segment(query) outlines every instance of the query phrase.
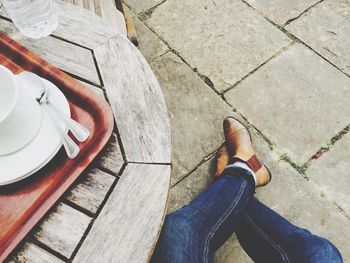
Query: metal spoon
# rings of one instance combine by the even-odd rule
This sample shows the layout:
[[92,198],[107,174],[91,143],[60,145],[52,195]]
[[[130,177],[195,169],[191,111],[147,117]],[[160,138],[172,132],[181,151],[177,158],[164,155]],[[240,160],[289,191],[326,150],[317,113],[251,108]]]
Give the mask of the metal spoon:
[[[30,72],[22,72],[21,75],[27,78],[28,81],[35,81],[34,85],[40,89],[40,95],[36,99],[39,104],[43,106],[49,116],[51,121],[59,133],[63,145],[66,151],[68,157],[72,159],[76,157],[80,150],[77,144],[69,137],[65,128],[60,124],[63,122],[73,132],[79,141],[84,139],[86,140],[89,135],[89,131],[85,127],[81,128],[79,123],[75,122],[72,125],[72,122],[66,123],[66,119],[67,119],[71,120],[61,112],[49,101],[48,96],[48,89],[43,81],[36,75]],[[63,120],[62,115],[67,118]],[[79,127],[75,127],[79,125]]]
[[77,144],[69,137],[64,128],[60,125],[60,121],[57,116],[57,115],[54,110],[53,110],[49,101],[46,86],[40,95],[40,96],[36,98],[36,99],[40,105],[42,105],[45,109],[49,116],[51,121],[59,133],[61,140],[66,152],[68,157],[71,159],[75,158],[78,154],[80,150]]
[[37,98],[37,100],[40,104],[44,103],[48,104],[58,117],[63,121],[74,136],[79,142],[83,142],[87,140],[90,135],[90,134],[89,130],[79,123],[62,113],[54,104],[50,103],[46,94],[46,98],[43,97],[45,97],[45,93],[47,93],[47,89],[45,85],[45,83],[42,83],[44,87],[44,90],[42,90],[41,96]]

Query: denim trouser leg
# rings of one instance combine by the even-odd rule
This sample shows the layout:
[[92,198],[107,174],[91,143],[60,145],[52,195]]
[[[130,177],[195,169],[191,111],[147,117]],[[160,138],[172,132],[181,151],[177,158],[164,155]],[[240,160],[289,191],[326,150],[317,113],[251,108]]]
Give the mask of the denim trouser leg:
[[167,216],[157,245],[152,259],[152,263],[202,263],[213,262],[214,253],[235,231],[243,248],[256,263],[277,263],[281,262],[300,263],[341,263],[342,259],[338,250],[327,240],[312,234],[307,230],[296,227],[253,197],[255,185],[252,175],[244,169],[236,167],[227,167],[219,179],[210,186],[189,205]]
[[260,202],[254,197],[248,207],[246,214],[242,219],[241,224],[236,228],[236,233],[240,243],[249,256],[257,263],[263,263],[270,262],[277,263],[281,262],[302,263],[339,263],[343,262],[340,253],[332,243],[325,239],[314,235],[307,230],[293,225],[284,218]]
[[[214,252],[231,236],[240,220],[245,212],[249,203],[253,196],[255,187],[253,178],[249,172],[243,169],[233,167],[225,170],[221,178],[216,181],[205,191],[201,194],[189,205],[167,216],[153,257],[151,262],[162,263],[200,263],[213,262]],[[230,174],[236,174],[232,177]]]

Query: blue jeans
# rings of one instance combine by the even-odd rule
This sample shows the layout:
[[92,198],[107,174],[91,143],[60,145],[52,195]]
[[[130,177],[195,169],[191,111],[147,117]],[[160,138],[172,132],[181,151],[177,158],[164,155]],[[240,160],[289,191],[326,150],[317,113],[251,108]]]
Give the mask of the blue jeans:
[[288,262],[293,263],[343,263],[340,253],[334,245],[326,239],[314,235],[307,230],[295,226],[260,202],[254,197],[255,187],[254,179],[248,170],[236,167],[227,167],[221,177],[210,186],[190,204],[167,216],[159,240],[152,258],[152,263],[202,263],[213,262],[215,251],[235,232],[241,245],[247,253],[255,262],[268,263]]

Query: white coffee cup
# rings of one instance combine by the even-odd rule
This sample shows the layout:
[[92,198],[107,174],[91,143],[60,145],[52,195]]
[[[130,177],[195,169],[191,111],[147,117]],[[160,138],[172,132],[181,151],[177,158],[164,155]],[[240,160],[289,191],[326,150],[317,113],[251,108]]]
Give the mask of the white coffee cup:
[[8,155],[18,151],[30,143],[39,131],[43,115],[42,110],[35,98],[35,94],[29,90],[33,87],[27,87],[24,83],[20,82],[12,72],[5,67],[0,65],[0,155]]

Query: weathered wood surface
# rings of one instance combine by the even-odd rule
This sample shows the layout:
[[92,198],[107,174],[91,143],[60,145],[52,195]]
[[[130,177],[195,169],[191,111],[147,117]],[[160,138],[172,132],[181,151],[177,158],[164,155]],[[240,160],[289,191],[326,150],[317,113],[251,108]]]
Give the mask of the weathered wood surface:
[[131,16],[127,16],[125,17],[127,32],[127,36],[130,41],[136,46],[138,46],[138,42],[136,28],[133,20]]
[[94,224],[82,246],[72,262],[92,263],[101,262],[129,263],[136,262],[146,262],[150,256],[155,245],[156,240],[155,238],[159,233],[159,227],[164,217],[166,202],[170,180],[170,165],[133,164],[128,164],[117,185],[111,194],[108,200]]
[[91,90],[97,94],[103,97],[104,97],[104,94],[103,89],[90,84],[84,81],[82,81],[78,79],[75,79],[83,85]]
[[124,15],[115,7],[115,2],[113,5],[113,0],[99,0],[100,2],[102,18],[111,26],[109,27],[116,27],[117,29],[122,35],[127,36],[127,32]]
[[166,163],[171,163],[171,154],[170,127],[166,105],[158,82],[146,61],[132,43],[124,37],[119,35],[114,37],[108,42],[94,50],[95,55],[104,83],[105,88],[114,113],[123,144],[127,160],[135,162]]
[[69,259],[80,241],[86,230],[92,218],[91,218],[67,205],[60,203],[55,210],[48,215],[38,227],[37,231],[34,233],[34,237],[39,241],[43,243],[50,248],[55,251],[59,253],[68,259]]
[[70,202],[88,211],[95,215],[98,210],[115,180],[117,180],[115,177],[97,169],[92,169],[84,174],[74,186],[68,193],[66,197]]
[[126,36],[127,34],[127,30],[124,15],[116,8],[114,0],[73,0],[72,3],[89,11],[101,17],[108,24],[110,28],[113,28],[113,30]]
[[116,175],[118,174],[124,163],[123,157],[121,151],[120,146],[117,139],[117,136],[114,132],[111,137],[110,140],[103,151],[99,156],[97,159],[96,163],[101,167],[104,169],[109,171]]
[[10,263],[62,263],[65,262],[61,260],[42,249],[36,245],[32,243],[25,243],[20,252],[12,258],[9,262]]
[[[24,70],[32,71],[41,76],[50,80],[58,86],[67,97],[73,118],[88,128],[91,132],[89,139],[80,145],[79,158],[69,159],[63,150],[59,151],[49,164],[29,178],[13,185],[1,188],[0,195],[0,262],[4,261],[7,256],[18,246],[20,241],[25,238],[40,220],[58,201],[85,169],[87,169],[93,160],[108,142],[113,130],[114,124],[113,113],[105,100],[82,86],[76,81],[8,37],[0,31],[0,63],[16,74]],[[33,161],[36,154],[33,152]]]
[[95,14],[101,17],[102,17],[101,5],[100,0],[94,0],[95,10]]
[[89,48],[93,49],[107,41],[112,37],[118,34],[122,33],[117,27],[113,27],[110,25],[100,17],[96,15],[94,15],[89,11],[77,6],[68,3],[64,3],[60,1],[56,0],[58,8],[58,12],[60,17],[58,29],[54,33],[54,35]]
[[17,30],[13,24],[5,20],[1,20],[0,27],[0,31],[4,33],[41,57],[58,68],[88,80],[99,85],[100,83],[91,51],[52,37],[35,40],[26,38],[20,33]]
[[[44,219],[34,232],[34,239],[68,259],[80,262],[144,262],[148,259],[157,240],[164,215],[170,179],[170,165],[171,159],[170,130],[167,110],[161,90],[157,81],[147,63],[137,49],[114,27],[88,11],[68,3],[57,1],[60,16],[59,29],[53,34],[59,38],[50,37],[37,41],[25,39],[18,34],[8,22],[1,20],[0,28],[6,27],[9,33],[37,53],[68,72],[100,85],[96,68],[91,66],[92,51],[95,55],[108,98],[112,105],[122,143],[120,146],[115,133],[111,141],[94,164],[105,172],[98,170],[87,171],[86,177],[73,187],[66,196],[66,200]],[[30,243],[25,243],[24,248],[14,257],[21,257],[26,262],[61,262],[55,257]],[[120,180],[110,196],[105,197],[108,191],[117,178],[109,174],[119,175],[124,162],[121,146],[128,162],[141,162],[146,164],[137,164],[129,163]],[[89,233],[85,233],[92,219],[89,215],[96,217],[104,198],[108,199]],[[92,85],[82,83],[85,85],[102,95],[102,90]],[[81,241],[83,245],[73,259],[72,255]],[[74,0],[78,5],[84,5],[84,0]],[[95,1],[95,12],[98,13],[98,8]],[[81,47],[68,42],[78,43]],[[75,209],[80,207],[83,213]],[[81,239],[87,234],[86,240]],[[0,9],[0,16],[4,12]],[[74,57],[77,53],[79,58]]]
[[71,3],[78,6],[82,8],[84,8],[84,1],[82,0],[72,0],[74,1],[67,0],[67,2]]
[[[91,12],[82,8],[83,4],[83,0],[73,0],[77,2],[77,6],[71,5],[71,1],[53,0],[56,4],[59,17],[59,24],[58,29],[52,34],[61,38],[78,44],[88,48],[93,49],[107,41],[114,36],[121,33],[117,27],[112,27],[105,21],[101,17],[91,14]],[[4,17],[9,18],[3,7],[0,10],[0,15]],[[91,37],[92,34],[95,37]]]
[[83,0],[83,7],[87,10],[91,11],[91,12],[95,13],[95,5],[94,0]]

